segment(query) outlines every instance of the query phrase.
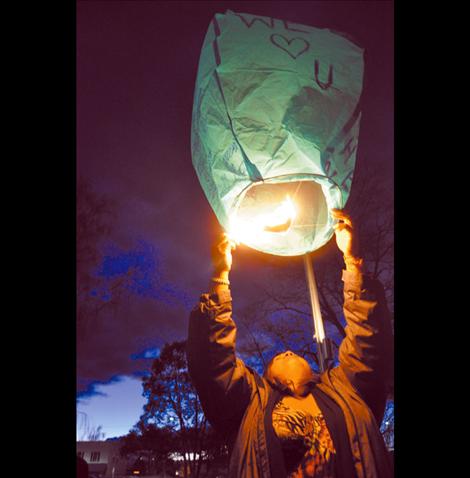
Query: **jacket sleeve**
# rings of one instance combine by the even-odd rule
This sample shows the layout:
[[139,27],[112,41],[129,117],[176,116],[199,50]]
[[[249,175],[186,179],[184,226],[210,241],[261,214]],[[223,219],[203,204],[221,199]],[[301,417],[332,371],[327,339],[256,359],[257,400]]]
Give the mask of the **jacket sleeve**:
[[346,335],[339,348],[339,365],[337,371],[341,377],[345,377],[356,391],[371,409],[378,420],[380,420],[384,409],[388,390],[393,380],[393,336],[390,315],[387,306],[383,287],[380,282],[362,274],[343,270],[344,290],[344,305],[343,309],[346,322]]
[[214,428],[229,433],[238,430],[239,424],[256,388],[256,383],[253,371],[244,364],[242,360],[236,357],[235,347],[236,337],[236,326],[232,318],[232,308],[230,290],[215,294],[203,294],[198,305],[190,314],[187,347],[188,366],[190,375],[197,392],[206,416]]

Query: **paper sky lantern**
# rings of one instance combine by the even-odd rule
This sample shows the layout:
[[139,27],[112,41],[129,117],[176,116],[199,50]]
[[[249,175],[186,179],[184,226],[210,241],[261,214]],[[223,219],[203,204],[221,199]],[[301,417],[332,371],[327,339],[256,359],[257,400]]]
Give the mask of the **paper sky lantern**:
[[224,14],[216,14],[208,28],[202,48],[196,82],[193,108],[191,142],[193,164],[205,194],[222,226],[239,240],[253,248],[267,253],[290,256],[308,253],[324,245],[333,235],[333,221],[328,212],[330,208],[343,208],[349,196],[355,164],[360,120],[360,101],[363,71],[363,50],[343,35],[331,31],[271,18],[228,11]]

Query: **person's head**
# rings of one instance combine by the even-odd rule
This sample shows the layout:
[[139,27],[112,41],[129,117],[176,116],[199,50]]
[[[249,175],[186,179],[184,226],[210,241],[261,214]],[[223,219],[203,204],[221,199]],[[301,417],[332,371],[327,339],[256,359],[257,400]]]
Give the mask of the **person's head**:
[[269,381],[271,385],[285,392],[294,396],[304,396],[308,394],[314,384],[319,382],[319,377],[311,368],[307,361],[303,358],[291,351],[286,351],[275,356],[268,364],[264,372],[264,377]]

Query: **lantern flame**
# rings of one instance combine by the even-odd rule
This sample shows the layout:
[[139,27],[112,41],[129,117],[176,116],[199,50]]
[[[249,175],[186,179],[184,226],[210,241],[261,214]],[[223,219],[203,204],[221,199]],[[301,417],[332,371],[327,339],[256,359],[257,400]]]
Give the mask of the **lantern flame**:
[[252,242],[262,234],[271,233],[278,233],[287,232],[290,228],[296,216],[296,207],[288,195],[285,200],[273,211],[266,214],[260,214],[249,220],[242,220],[233,215],[230,222],[230,229],[228,236],[233,240],[237,242]]

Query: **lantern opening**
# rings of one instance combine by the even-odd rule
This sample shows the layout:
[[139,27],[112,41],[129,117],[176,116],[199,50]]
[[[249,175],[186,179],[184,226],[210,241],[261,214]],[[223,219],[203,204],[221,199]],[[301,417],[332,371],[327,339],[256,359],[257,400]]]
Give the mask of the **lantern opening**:
[[321,239],[324,244],[324,238],[331,236],[332,228],[332,220],[328,212],[328,205],[321,185],[312,179],[292,181],[285,177],[284,182],[272,181],[267,180],[250,186],[240,195],[235,212],[231,215],[229,235],[235,240],[261,251],[281,255],[299,255],[315,248],[314,242]]

